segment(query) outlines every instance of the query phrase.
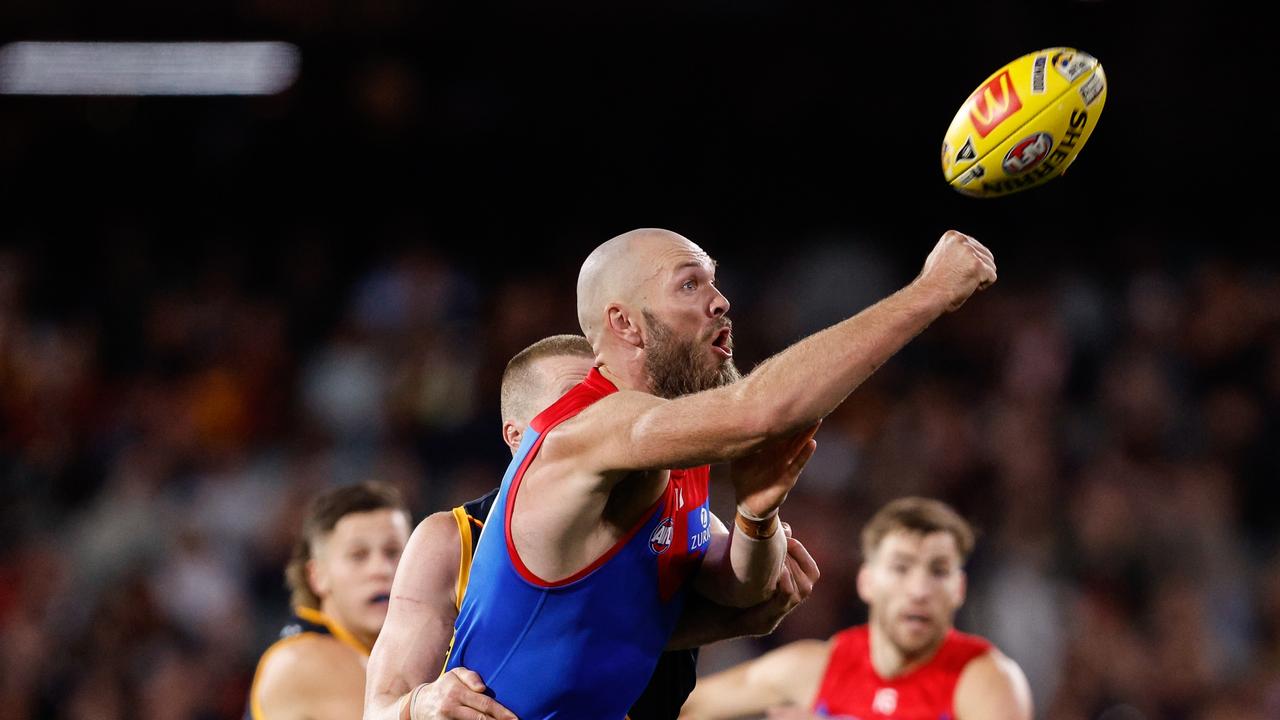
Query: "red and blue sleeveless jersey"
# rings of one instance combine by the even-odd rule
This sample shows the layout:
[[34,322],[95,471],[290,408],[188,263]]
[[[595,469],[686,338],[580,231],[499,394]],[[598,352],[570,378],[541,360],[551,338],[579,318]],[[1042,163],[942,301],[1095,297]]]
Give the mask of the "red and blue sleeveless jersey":
[[821,717],[864,720],[950,720],[954,717],[953,702],[955,686],[967,663],[991,650],[991,643],[980,637],[950,630],[935,655],[925,664],[905,674],[889,679],[880,678],[871,661],[868,625],[846,629],[834,636],[830,658],[812,710]]
[[512,511],[523,476],[550,431],[617,388],[593,368],[586,379],[532,421],[504,477],[476,551],[466,594],[455,625],[455,637],[446,668],[465,667],[478,672],[495,698],[523,720],[622,720],[645,688],[683,608],[687,584],[704,557],[711,533],[708,493],[709,468],[705,466],[673,471],[662,495],[612,548],[586,567],[567,578],[549,582],[535,575],[521,560],[510,535]]

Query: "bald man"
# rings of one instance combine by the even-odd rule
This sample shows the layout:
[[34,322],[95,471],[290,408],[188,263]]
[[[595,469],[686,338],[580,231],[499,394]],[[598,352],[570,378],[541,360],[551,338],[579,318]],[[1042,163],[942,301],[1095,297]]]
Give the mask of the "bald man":
[[[500,488],[476,554],[447,667],[466,667],[478,672],[496,699],[524,720],[620,719],[639,695],[674,627],[690,584],[720,604],[746,606],[769,596],[785,568],[779,509],[815,446],[811,436],[817,424],[890,356],[942,314],[961,306],[975,291],[997,279],[993,256],[976,240],[954,231],[943,234],[914,282],[869,309],[801,341],[767,361],[739,383],[733,363],[729,302],[715,286],[715,263],[698,245],[668,230],[634,230],[595,248],[581,268],[577,287],[579,324],[595,350],[596,366],[585,380],[531,422]],[[737,507],[733,534],[718,531],[707,508],[707,463],[735,461],[731,473]]]
[[[400,715],[422,720],[474,717],[477,710],[496,717],[509,717],[502,706],[484,694],[483,678],[462,667],[440,676],[460,603],[466,592],[472,557],[498,489],[456,508],[427,516],[413,533],[393,585],[386,622],[369,659],[365,717],[393,719]],[[732,637],[767,634],[811,592],[818,575],[817,566],[799,541],[789,539],[788,560],[796,579],[768,601],[742,610],[721,607],[699,599],[687,605],[679,625],[642,696],[628,713],[631,720],[675,720],[696,681],[696,646]],[[541,339],[513,356],[503,373],[501,392],[502,439],[514,456],[530,420],[583,380],[594,365],[594,350],[583,336],[559,335]]]

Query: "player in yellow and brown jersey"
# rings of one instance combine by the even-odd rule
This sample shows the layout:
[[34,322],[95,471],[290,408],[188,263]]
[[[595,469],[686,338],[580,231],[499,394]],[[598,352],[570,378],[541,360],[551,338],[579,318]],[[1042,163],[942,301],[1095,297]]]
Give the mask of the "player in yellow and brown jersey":
[[255,674],[246,714],[248,720],[355,720],[362,715],[366,661],[386,617],[393,575],[410,533],[410,516],[397,490],[382,483],[368,482],[332,489],[316,497],[310,505],[285,576],[293,595],[294,619],[280,632],[280,638],[263,653]]

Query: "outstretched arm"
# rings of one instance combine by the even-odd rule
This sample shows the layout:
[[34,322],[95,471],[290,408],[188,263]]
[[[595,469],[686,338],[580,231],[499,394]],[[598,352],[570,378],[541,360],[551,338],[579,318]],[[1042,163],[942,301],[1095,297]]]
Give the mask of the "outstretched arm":
[[681,711],[680,720],[716,720],[763,714],[768,708],[788,703],[806,707],[815,696],[830,653],[830,642],[806,639],[789,644],[742,664],[699,680]]
[[455,585],[460,564],[460,536],[452,513],[435,513],[424,520],[413,533],[400,560],[393,583],[387,617],[368,662],[364,709],[364,720],[435,720],[442,717],[475,720],[479,718],[514,719],[514,715],[483,693],[486,687],[476,673],[459,667],[441,676],[453,633],[453,624],[457,616]]
[[992,254],[974,239],[952,230],[944,234],[926,261],[920,275],[905,288],[856,315],[800,341],[766,361],[738,383],[671,400],[631,391],[616,392],[591,406],[546,437],[541,456],[544,463],[560,457],[573,457],[572,467],[590,482],[610,485],[621,480],[627,471],[690,467],[729,460],[748,453],[769,439],[792,434],[827,415],[889,358],[943,313],[959,308],[971,294],[997,280]]

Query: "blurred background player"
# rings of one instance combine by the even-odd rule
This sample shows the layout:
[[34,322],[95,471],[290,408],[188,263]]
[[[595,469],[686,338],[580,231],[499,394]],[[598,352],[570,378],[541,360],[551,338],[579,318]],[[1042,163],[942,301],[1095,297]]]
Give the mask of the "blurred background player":
[[1031,720],[1032,702],[1027,682],[1019,666],[984,639],[954,630],[954,619],[965,598],[966,580],[963,566],[973,548],[974,534],[968,523],[946,504],[935,500],[911,497],[892,501],[871,518],[862,533],[864,561],[857,578],[858,593],[870,610],[868,623],[841,631],[826,641],[797,641],[701,681],[680,715],[687,720],[744,717],[769,711],[769,718],[900,718],[976,720]]
[[396,488],[374,481],[327,490],[311,502],[286,573],[294,608],[294,619],[280,632],[280,638],[262,654],[250,693],[248,713],[250,720],[350,720],[361,716],[367,658],[386,618],[393,575],[409,536],[410,513]]
[[[368,706],[369,717],[472,718],[477,710],[502,718],[501,709],[483,694],[482,679],[461,667],[436,678],[445,659],[457,613],[466,590],[471,560],[497,489],[450,511],[429,515],[414,532],[389,612],[386,632],[374,649],[369,663]],[[660,660],[645,691],[627,716],[632,720],[675,719],[696,680],[696,646],[732,637],[767,634],[810,593],[818,575],[816,565],[800,543],[788,537],[788,560],[792,571],[782,592],[765,602],[747,609],[730,608],[695,599],[687,605],[670,647]],[[559,335],[542,339],[512,357],[503,375],[500,392],[503,439],[514,456],[530,419],[584,379],[594,364],[594,352],[583,336]],[[414,708],[409,709],[407,695],[426,679],[434,679],[413,697]]]

